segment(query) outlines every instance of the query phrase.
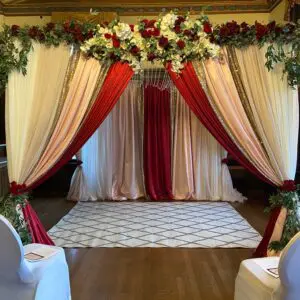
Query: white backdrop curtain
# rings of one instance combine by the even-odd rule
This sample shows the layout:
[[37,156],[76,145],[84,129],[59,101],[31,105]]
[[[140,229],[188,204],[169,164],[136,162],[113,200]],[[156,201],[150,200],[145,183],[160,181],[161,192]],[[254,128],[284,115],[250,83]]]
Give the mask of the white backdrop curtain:
[[[140,85],[132,81],[128,86],[112,111],[92,137],[88,141],[81,150],[81,154],[83,163],[81,167],[84,178],[78,179],[73,178],[68,198],[74,200],[79,200],[83,201],[92,200],[102,200],[106,199],[117,200],[136,199],[141,197],[145,197],[145,192],[143,178],[143,115],[142,100],[140,96],[142,93]],[[80,184],[80,189],[75,185]]]
[[227,157],[227,153],[225,150],[205,128],[189,108],[180,94],[176,90],[172,94],[173,110],[174,108],[173,129],[172,182],[174,198],[180,200],[215,200],[238,201],[243,201],[244,197],[233,188],[231,177],[227,165],[221,163],[222,159]]

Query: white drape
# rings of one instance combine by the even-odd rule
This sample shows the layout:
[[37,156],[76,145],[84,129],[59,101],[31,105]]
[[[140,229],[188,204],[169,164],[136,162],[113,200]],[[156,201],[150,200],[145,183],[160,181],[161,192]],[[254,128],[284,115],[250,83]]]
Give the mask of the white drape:
[[282,77],[283,64],[276,64],[273,70],[269,72],[265,65],[265,55],[268,44],[260,48],[254,45],[241,50],[236,48],[236,53],[240,68],[242,81],[244,85],[252,112],[254,117],[256,127],[268,155],[271,164],[278,177],[282,181],[290,179],[294,179],[296,170],[297,160],[298,128],[299,130],[299,114],[298,93],[297,89],[292,89],[287,82],[286,76]]
[[27,72],[26,77],[17,71],[10,72],[6,93],[6,129],[7,151],[9,179],[18,183],[24,183],[37,163],[48,142],[49,135],[53,127],[53,121],[56,117],[62,89],[69,61],[70,53],[70,48],[66,46],[52,47],[47,47],[38,43],[33,43],[34,50],[29,52],[28,59]]
[[218,200],[237,201],[243,201],[244,197],[233,188],[231,177],[227,165],[221,163],[222,159],[226,157],[227,153],[224,149],[213,137],[199,121],[197,117],[192,113],[179,93],[175,91],[172,101],[175,107],[173,134],[172,178],[173,194],[176,199]]
[[136,199],[145,196],[143,177],[143,160],[142,141],[143,121],[140,107],[142,103],[140,98],[142,94],[140,85],[131,81],[116,105],[106,119],[95,133],[84,146],[81,153],[83,162],[82,167],[85,183],[81,181],[81,185],[80,194],[76,193],[75,189],[76,181],[72,182],[71,189],[68,198],[81,201],[107,199],[117,200]]

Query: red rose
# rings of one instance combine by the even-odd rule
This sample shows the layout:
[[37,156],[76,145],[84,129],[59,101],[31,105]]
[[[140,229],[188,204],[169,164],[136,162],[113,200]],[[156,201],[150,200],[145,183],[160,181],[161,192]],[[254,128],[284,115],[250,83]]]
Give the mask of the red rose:
[[120,40],[116,39],[113,39],[113,47],[115,48],[119,48],[120,46]]
[[75,32],[73,36],[74,36],[75,41],[78,41],[83,42],[84,40],[84,38],[81,32],[76,32],[78,33]]
[[66,21],[63,25],[64,31],[67,33],[71,32],[70,31],[70,21]]
[[255,22],[256,38],[258,40],[262,39],[264,36],[265,35],[266,35],[268,31],[267,27],[257,22]]
[[14,36],[18,35],[20,28],[20,26],[16,25],[12,25],[11,28],[11,32],[13,36]]
[[110,59],[115,60],[117,57],[112,51],[109,55]]
[[238,22],[233,21],[231,22],[227,22],[226,26],[229,30],[230,35],[238,34],[240,31],[240,26],[236,23]]
[[223,25],[222,26],[220,29],[219,33],[221,37],[226,37],[230,34],[230,30],[227,26]]
[[167,38],[163,36],[159,39],[159,46],[163,48],[164,48],[168,46],[168,38]]
[[174,28],[174,31],[178,34],[182,31],[180,26],[178,25],[177,24]]
[[11,194],[16,195],[22,194],[23,191],[26,190],[27,187],[26,184],[18,184],[14,181],[10,183],[10,190]]
[[143,23],[145,28],[147,28],[147,26],[149,21],[146,19],[144,19],[140,22]]
[[133,55],[137,55],[140,51],[139,47],[137,47],[136,45],[134,46],[130,49],[130,51]]
[[280,26],[276,26],[275,29],[275,34],[278,35],[282,32],[282,28]]
[[29,36],[34,39],[35,38],[37,37],[39,31],[38,27],[34,26],[33,26],[29,28],[28,33]]
[[212,33],[212,28],[210,23],[208,22],[204,22],[203,25],[203,31],[208,34]]
[[50,22],[46,24],[45,28],[47,32],[48,32],[52,31],[55,27],[55,24],[52,22]]
[[156,55],[155,54],[151,52],[150,54],[149,52],[147,56],[148,60],[149,61],[153,61],[156,57]]
[[112,37],[112,35],[108,33],[105,33],[104,36],[106,39],[111,39]]
[[37,36],[38,40],[40,41],[44,41],[45,40],[45,36],[43,32],[42,31],[38,31]]
[[86,38],[89,39],[93,37],[94,35],[92,30],[89,30],[87,34],[86,33]]
[[151,33],[149,31],[145,30],[144,29],[141,33],[142,37],[145,38],[150,38],[151,37]]
[[286,180],[282,183],[284,184],[280,187],[281,191],[285,192],[289,192],[296,191],[297,189],[297,187],[294,180]]
[[134,25],[131,24],[129,25],[132,32],[134,32]]
[[276,26],[276,22],[274,21],[270,22],[268,25],[267,23],[267,28],[269,32],[274,31],[274,30]]
[[148,28],[154,27],[154,25],[156,22],[156,20],[152,20],[148,21],[148,22],[146,26]]
[[158,37],[160,34],[160,30],[158,28],[154,28],[153,32],[152,33],[153,36]]
[[211,43],[215,43],[215,38],[212,34],[209,39],[209,40]]
[[182,49],[185,47],[185,42],[182,40],[178,40],[177,43],[176,43],[179,48]]
[[189,36],[191,35],[191,31],[186,29],[185,31],[184,29],[184,35]]
[[250,29],[249,25],[245,22],[242,22],[240,26],[241,26],[242,30],[240,30],[244,33],[248,32]]
[[185,21],[185,17],[181,16],[178,16],[175,22],[175,26],[180,26],[182,22],[183,23]]

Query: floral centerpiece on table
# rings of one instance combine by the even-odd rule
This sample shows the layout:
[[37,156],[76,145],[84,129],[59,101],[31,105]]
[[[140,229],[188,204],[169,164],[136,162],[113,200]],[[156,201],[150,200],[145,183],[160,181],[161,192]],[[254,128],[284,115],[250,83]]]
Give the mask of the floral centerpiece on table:
[[108,59],[126,61],[132,66],[135,71],[141,70],[141,61],[153,61],[157,60],[163,63],[171,62],[172,70],[178,73],[183,67],[183,62],[193,59],[201,59],[209,57],[217,57],[219,54],[219,46],[209,41],[209,35],[212,31],[212,27],[205,15],[195,20],[191,19],[188,14],[184,16],[179,15],[175,12],[171,12],[155,20],[142,19],[137,25],[129,25],[116,20],[108,24],[98,25],[95,35],[81,46],[81,50],[89,55],[101,60]]

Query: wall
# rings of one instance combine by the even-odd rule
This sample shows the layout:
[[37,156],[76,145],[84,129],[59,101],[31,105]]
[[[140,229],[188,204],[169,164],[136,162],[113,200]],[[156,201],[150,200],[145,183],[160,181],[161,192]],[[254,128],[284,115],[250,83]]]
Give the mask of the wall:
[[[242,22],[244,21],[250,24],[254,24],[256,20],[260,22],[267,23],[268,23],[269,19],[269,13],[246,13],[242,14],[209,14],[208,16],[212,23],[215,24],[220,24],[225,22],[228,21],[234,20],[238,22]],[[135,24],[142,17],[136,16],[120,16],[120,19],[124,22],[126,22],[130,24]],[[157,16],[147,16],[147,18],[152,18],[154,19],[159,17]]]
[[287,1],[283,0],[273,9],[269,16],[269,20],[271,21],[275,20],[275,21],[280,23],[284,22],[284,17],[286,6],[286,2]]
[[[25,25],[42,25],[47,23],[51,21],[51,16],[43,16],[41,19],[40,16],[4,16],[3,21],[5,24],[12,25],[14,24],[22,26]],[[1,22],[1,17],[0,20]]]

